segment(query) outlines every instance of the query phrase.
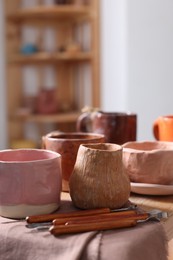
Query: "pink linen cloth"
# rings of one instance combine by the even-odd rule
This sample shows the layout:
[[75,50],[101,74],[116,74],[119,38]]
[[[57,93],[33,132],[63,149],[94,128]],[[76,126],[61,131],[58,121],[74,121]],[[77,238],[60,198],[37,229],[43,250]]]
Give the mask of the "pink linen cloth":
[[[135,227],[104,231],[94,232],[96,231],[77,234],[63,235],[55,237],[48,232],[50,231],[37,231],[26,228],[26,224],[25,221],[15,221],[0,217],[0,260],[113,260],[111,259],[120,260],[167,260],[167,240],[165,232],[161,223],[155,222],[148,222],[139,224]],[[74,210],[71,201],[64,201],[61,208],[61,211],[69,211]]]

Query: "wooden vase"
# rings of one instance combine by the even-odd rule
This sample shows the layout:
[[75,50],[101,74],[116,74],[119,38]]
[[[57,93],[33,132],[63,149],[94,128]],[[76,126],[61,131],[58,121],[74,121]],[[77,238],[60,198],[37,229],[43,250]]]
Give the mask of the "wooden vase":
[[83,209],[87,209],[107,207],[113,209],[122,207],[128,200],[130,193],[130,184],[129,177],[125,174],[123,170],[122,157],[122,147],[115,144],[101,143],[96,144],[81,144],[79,148],[75,165],[69,181],[70,193],[71,198],[74,205],[79,208]]

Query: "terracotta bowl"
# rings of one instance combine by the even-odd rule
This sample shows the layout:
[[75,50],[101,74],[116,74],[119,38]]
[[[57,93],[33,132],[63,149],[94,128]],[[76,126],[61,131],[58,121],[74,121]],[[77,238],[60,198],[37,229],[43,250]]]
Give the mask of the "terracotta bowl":
[[64,133],[57,131],[53,131],[42,137],[42,146],[44,149],[54,151],[60,154],[61,154],[62,176],[62,190],[66,192],[69,192],[69,179],[74,168],[74,167],[76,160],[77,154],[80,144],[97,143],[102,143],[106,140],[105,139],[104,135],[100,134],[90,133],[72,132]]
[[61,168],[61,155],[55,152],[38,149],[16,149],[12,150],[4,150],[0,151],[0,215],[4,217],[15,218],[24,218],[29,215],[46,214],[50,213],[56,210],[60,205],[60,196],[62,183]]
[[126,172],[129,176],[131,182],[142,183],[158,184],[165,185],[169,185],[173,184],[173,142],[161,142],[157,141],[155,142],[128,142],[123,145],[123,160],[124,168]]

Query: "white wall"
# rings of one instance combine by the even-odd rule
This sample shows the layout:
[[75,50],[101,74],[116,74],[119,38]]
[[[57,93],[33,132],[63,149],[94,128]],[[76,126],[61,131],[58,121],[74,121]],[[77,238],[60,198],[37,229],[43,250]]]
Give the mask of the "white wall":
[[173,88],[173,17],[172,13],[173,9],[173,0],[168,0],[102,0],[102,23],[103,29],[101,39],[103,43],[102,48],[102,104],[104,109],[109,110],[129,110],[138,113],[138,140],[148,140],[153,139],[152,128],[152,124],[155,118],[163,114],[173,114],[173,106],[172,102]]
[[173,0],[139,0],[127,1],[128,17],[127,25],[128,39],[127,54],[128,52],[128,76],[127,80],[128,84],[128,90],[127,94],[128,98],[128,106],[130,109],[138,111],[140,116],[140,138],[152,138],[152,133],[151,129],[153,120],[160,115],[165,114],[173,114],[173,104],[172,100],[173,92],[173,14],[172,16],[173,8]]
[[102,109],[110,111],[119,111],[126,110],[126,103],[127,99],[126,94],[126,86],[127,88],[126,79],[126,45],[127,41],[126,40],[126,4],[125,0],[101,0],[101,5],[100,9],[101,15],[100,33],[101,37],[101,74],[102,102]]

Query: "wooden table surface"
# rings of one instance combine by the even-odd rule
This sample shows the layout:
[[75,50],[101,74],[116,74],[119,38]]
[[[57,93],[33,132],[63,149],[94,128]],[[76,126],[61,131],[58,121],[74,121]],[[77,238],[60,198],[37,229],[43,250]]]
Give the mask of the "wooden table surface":
[[161,222],[162,222],[166,232],[169,242],[169,260],[173,260],[173,195],[160,196],[152,195],[153,196],[145,195],[141,195],[133,193],[132,193],[130,197],[130,201],[135,204],[148,211],[150,210],[157,209],[162,211],[166,211],[168,214],[168,218],[166,219],[162,219]]

